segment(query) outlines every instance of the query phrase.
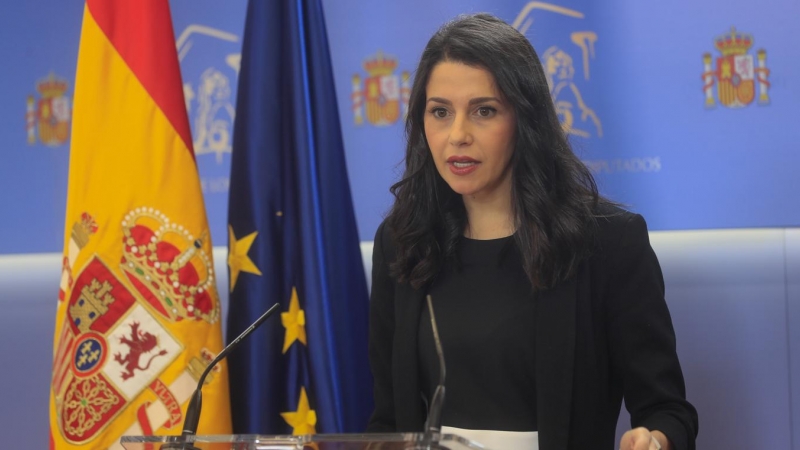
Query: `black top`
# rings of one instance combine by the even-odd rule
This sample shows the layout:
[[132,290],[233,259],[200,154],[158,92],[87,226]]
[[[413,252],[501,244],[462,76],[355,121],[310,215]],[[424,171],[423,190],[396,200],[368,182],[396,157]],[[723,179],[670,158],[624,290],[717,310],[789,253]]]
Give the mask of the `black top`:
[[[697,411],[686,400],[684,382],[676,352],[675,336],[664,295],[664,284],[657,258],[649,243],[646,223],[642,217],[607,204],[597,206],[595,241],[591,256],[580,263],[574,276],[550,288],[537,291],[534,330],[536,401],[538,442],[540,450],[614,450],[616,425],[623,396],[630,415],[630,426],[662,431],[672,442],[674,450],[694,450],[698,426]],[[377,229],[373,251],[369,354],[374,383],[375,408],[368,427],[368,432],[390,432],[423,431],[426,414],[420,381],[418,330],[427,291],[396,280],[390,273],[389,265],[397,259],[397,247],[385,222]],[[455,371],[448,366],[448,376]]]
[[[446,365],[446,392],[441,424],[466,429],[517,431],[536,431],[535,344],[535,322],[536,306],[532,287],[522,267],[522,262],[512,237],[488,240],[461,239],[456,258],[447,263],[429,290],[432,300]],[[418,349],[421,392],[428,403],[439,381],[439,366],[428,309],[422,309],[418,334]]]

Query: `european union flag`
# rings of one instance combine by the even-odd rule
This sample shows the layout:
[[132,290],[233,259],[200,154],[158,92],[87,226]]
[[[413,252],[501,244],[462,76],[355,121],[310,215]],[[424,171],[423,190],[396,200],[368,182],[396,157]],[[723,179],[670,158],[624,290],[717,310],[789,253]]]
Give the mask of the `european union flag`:
[[348,182],[325,26],[320,0],[283,0],[279,1],[251,1],[248,7],[239,79],[229,204],[229,240],[230,300],[227,336],[232,340],[276,301],[283,307],[280,320],[271,319],[229,356],[234,433],[294,434],[359,432],[365,428],[372,407],[371,382],[367,358],[368,296]]

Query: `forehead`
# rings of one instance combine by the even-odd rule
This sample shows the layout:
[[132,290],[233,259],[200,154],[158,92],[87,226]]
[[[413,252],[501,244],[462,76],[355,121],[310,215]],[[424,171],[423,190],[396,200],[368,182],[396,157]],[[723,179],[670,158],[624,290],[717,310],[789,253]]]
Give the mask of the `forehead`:
[[499,92],[493,75],[487,70],[481,67],[471,66],[457,62],[445,61],[437,64],[431,72],[426,88],[426,97],[462,97],[467,98],[487,96],[499,97]]

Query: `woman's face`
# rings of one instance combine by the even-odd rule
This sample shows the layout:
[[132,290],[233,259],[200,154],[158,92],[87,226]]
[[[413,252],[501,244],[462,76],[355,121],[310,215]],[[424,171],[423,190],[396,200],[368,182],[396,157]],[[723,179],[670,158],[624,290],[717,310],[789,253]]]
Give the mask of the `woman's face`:
[[513,151],[516,122],[512,107],[505,102],[496,86],[494,78],[487,70],[458,63],[444,61],[435,66],[431,73],[426,89],[426,109],[424,117],[425,134],[438,172],[456,193],[479,201],[510,198],[511,188],[511,177],[510,162]]

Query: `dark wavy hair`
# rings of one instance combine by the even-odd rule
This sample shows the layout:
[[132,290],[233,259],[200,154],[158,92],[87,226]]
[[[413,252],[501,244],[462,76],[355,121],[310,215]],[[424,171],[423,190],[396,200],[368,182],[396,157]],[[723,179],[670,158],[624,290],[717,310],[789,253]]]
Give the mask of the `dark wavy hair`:
[[453,256],[467,224],[466,211],[461,197],[452,190],[438,173],[425,137],[424,118],[426,103],[426,87],[433,68],[444,60],[482,68],[491,73],[505,101],[513,107],[516,115],[515,145],[512,157],[512,208],[516,230],[514,238],[521,253],[525,272],[535,288],[549,288],[573,275],[581,261],[590,253],[595,225],[594,208],[602,201],[591,173],[572,151],[555,109],[542,65],[528,39],[508,24],[488,13],[458,17],[441,27],[428,42],[419,62],[411,92],[405,129],[407,141],[403,178],[391,187],[395,202],[386,219],[388,230],[397,250],[396,257],[389,269],[398,280],[419,288],[429,285],[439,272],[445,260]]

